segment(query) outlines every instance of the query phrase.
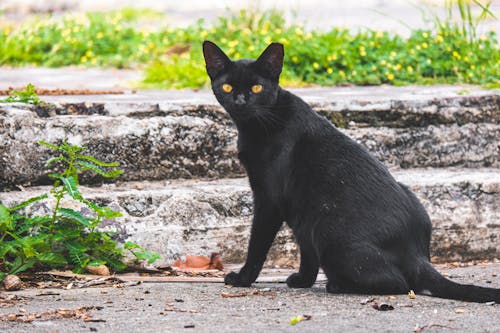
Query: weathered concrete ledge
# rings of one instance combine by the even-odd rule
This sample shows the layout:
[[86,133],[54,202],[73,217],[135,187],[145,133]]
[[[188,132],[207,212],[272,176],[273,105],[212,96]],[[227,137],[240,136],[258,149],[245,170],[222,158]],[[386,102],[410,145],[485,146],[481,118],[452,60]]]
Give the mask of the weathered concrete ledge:
[[[84,195],[122,212],[124,216],[119,219],[105,221],[104,226],[119,230],[118,238],[133,240],[161,254],[166,261],[188,254],[205,254],[215,251],[221,252],[226,262],[241,262],[245,258],[252,212],[252,197],[245,178],[208,181],[197,180],[150,182],[132,182],[120,184],[110,184],[94,188],[81,188]],[[414,169],[394,172],[395,177],[412,188],[429,212],[434,226],[432,245],[432,256],[441,261],[496,258],[500,257],[500,176],[497,169]],[[273,263],[278,264],[296,261],[297,250],[289,229],[285,227],[279,234],[269,258]],[[45,187],[37,187],[24,191],[0,193],[0,203],[12,205],[49,189]],[[41,202],[33,205],[30,210],[35,213],[47,213],[52,202]],[[80,209],[78,205],[66,201],[65,205]],[[81,213],[88,213],[84,208]]]
[[[500,123],[500,93],[494,90],[483,90],[473,86],[467,87],[440,86],[420,87],[416,86],[402,87],[380,86],[378,87],[346,87],[289,89],[309,102],[314,110],[323,115],[342,128],[371,126],[398,127],[410,127],[446,124],[487,123]],[[58,115],[82,115],[97,114],[113,116],[124,115],[135,117],[145,117],[171,115],[189,115],[208,118],[219,121],[229,121],[229,118],[215,99],[211,91],[205,90],[194,91],[184,90],[180,91],[139,91],[133,94],[127,93],[120,95],[88,95],[42,96],[46,104],[36,106],[16,105],[11,107],[32,111],[43,117]],[[0,105],[0,111],[9,107]]]
[[[48,183],[44,163],[50,156],[46,149],[37,145],[38,141],[58,142],[65,140],[88,147],[88,152],[103,160],[119,162],[124,171],[123,181],[208,177],[213,178],[233,177],[242,174],[242,169],[236,158],[236,131],[226,114],[216,105],[167,103],[161,107],[157,104],[126,104],[120,103],[97,107],[93,104],[59,104],[54,114],[44,114],[35,107],[17,104],[13,105],[0,105],[0,184],[0,190],[18,185],[28,186]],[[404,128],[392,126],[393,116],[406,122],[409,116],[424,114],[420,106],[408,109],[392,116],[384,120],[371,121],[369,116],[364,125],[360,122],[361,111],[328,111],[332,115],[344,114],[343,123],[349,125],[340,129],[362,144],[378,158],[390,166],[403,168],[460,166],[465,167],[500,167],[500,151],[497,146],[500,141],[500,122],[493,121],[500,115],[497,103],[478,112],[476,121],[463,124],[455,123],[421,126],[422,122],[415,117],[415,125]],[[84,183],[97,183],[99,179],[83,178]],[[455,107],[451,114],[461,113],[465,108]],[[498,100],[492,96],[477,96],[489,100]],[[364,127],[379,121],[381,126]],[[375,114],[385,114],[381,111],[369,111]],[[494,105],[497,105],[497,111],[493,113]],[[475,122],[482,118],[485,122]],[[472,103],[471,99],[464,102]]]

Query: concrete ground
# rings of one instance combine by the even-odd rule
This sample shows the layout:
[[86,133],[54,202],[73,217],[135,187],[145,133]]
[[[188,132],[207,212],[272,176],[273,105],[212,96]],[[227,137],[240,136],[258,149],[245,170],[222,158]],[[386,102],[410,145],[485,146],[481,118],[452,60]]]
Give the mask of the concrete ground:
[[[288,289],[284,283],[256,283],[253,288],[225,288],[222,283],[202,283],[144,283],[137,286],[121,288],[51,289],[33,289],[7,293],[28,298],[10,307],[0,307],[0,319],[2,314],[44,312],[56,309],[76,309],[84,306],[92,307],[90,321],[79,319],[56,319],[50,320],[36,319],[30,323],[19,323],[0,320],[0,332],[207,332],[415,332],[500,332],[500,305],[481,304],[441,299],[417,295],[413,300],[405,295],[392,296],[354,295],[334,295],[325,293],[324,282],[320,282],[311,289]],[[500,262],[460,268],[441,268],[442,272],[455,281],[494,287],[500,287]],[[372,306],[375,302],[392,304],[394,311],[377,311]],[[310,315],[311,319],[291,325],[289,320],[298,315]],[[223,297],[242,292],[251,293],[258,290],[262,294],[239,297]],[[364,304],[370,297],[375,297],[374,301]],[[283,277],[290,272],[282,272]]]

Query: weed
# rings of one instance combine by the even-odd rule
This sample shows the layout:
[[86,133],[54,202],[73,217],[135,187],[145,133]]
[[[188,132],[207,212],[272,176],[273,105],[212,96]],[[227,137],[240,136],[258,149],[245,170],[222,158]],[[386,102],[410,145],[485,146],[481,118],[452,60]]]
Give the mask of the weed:
[[[63,142],[60,146],[40,141],[41,145],[53,150],[57,155],[47,161],[46,166],[56,165],[62,172],[48,174],[55,181],[49,192],[23,202],[13,207],[7,207],[0,204],[0,281],[8,274],[16,274],[31,269],[41,269],[69,267],[78,273],[83,272],[87,266],[96,266],[105,264],[117,271],[125,270],[128,266],[123,262],[124,256],[123,248],[112,238],[113,232],[96,230],[103,220],[121,217],[121,213],[84,198],[78,187],[79,183],[78,177],[82,172],[89,171],[96,173],[105,178],[115,178],[123,172],[116,168],[119,164],[100,161],[93,156],[81,154],[85,148]],[[51,213],[40,216],[29,216],[22,210],[31,205],[51,197],[55,203]],[[127,242],[123,247],[132,253],[137,260],[147,260],[150,264],[159,258],[157,254],[149,252],[135,243]],[[76,203],[83,205],[89,213],[74,209]],[[74,202],[70,205],[62,200],[67,196]]]
[[24,90],[11,90],[8,97],[0,100],[0,103],[23,103],[32,104],[36,105],[41,103],[41,101],[37,95],[33,84],[29,83]]

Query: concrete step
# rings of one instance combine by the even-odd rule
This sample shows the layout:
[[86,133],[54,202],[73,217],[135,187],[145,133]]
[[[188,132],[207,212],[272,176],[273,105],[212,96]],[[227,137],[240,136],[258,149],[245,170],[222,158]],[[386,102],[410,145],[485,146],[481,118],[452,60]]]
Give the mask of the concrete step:
[[[242,175],[243,171],[236,157],[236,132],[229,118],[208,92],[153,92],[107,96],[47,96],[42,98],[50,104],[34,106],[19,104],[0,104],[0,171],[0,190],[18,185],[32,185],[47,184],[46,169],[42,166],[49,157],[47,150],[35,144],[40,140],[55,142],[65,140],[89,147],[89,153],[103,160],[119,162],[125,172],[122,181],[209,177],[220,178]],[[365,146],[378,158],[390,166],[399,168],[460,166],[465,167],[499,167],[500,115],[500,97],[489,91],[476,91],[464,97],[438,91],[433,94],[426,91],[412,94],[406,89],[384,91],[383,87],[363,94],[358,91],[309,89],[296,91],[314,106],[315,110],[334,122],[347,134]],[[101,180],[84,177],[82,183],[95,184]]]
[[[104,221],[103,227],[117,229],[119,239],[136,241],[151,250],[159,252],[167,262],[184,254],[206,254],[217,251],[223,254],[225,262],[242,262],[245,258],[252,213],[252,196],[246,178],[210,180],[185,180],[149,182],[129,182],[118,184],[108,184],[98,187],[81,187],[85,196],[122,212],[123,218]],[[425,206],[433,221],[432,256],[438,261],[500,258],[500,174],[497,169],[480,169],[419,169],[403,170],[392,172],[398,180],[410,186]],[[284,227],[276,240],[268,259],[275,264],[294,263],[297,258],[297,249],[289,229]],[[0,202],[9,206],[45,191],[50,187],[32,187],[21,191],[0,193]],[[53,202],[47,201],[34,204],[29,210],[34,213],[48,213]],[[71,202],[65,202],[66,205],[86,213],[85,209]]]

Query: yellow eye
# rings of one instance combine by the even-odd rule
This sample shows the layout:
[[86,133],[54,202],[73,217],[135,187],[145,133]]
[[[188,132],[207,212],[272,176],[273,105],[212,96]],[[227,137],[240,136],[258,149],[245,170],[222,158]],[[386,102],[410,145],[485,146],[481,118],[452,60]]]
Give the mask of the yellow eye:
[[263,86],[259,84],[258,84],[251,86],[251,91],[256,94],[260,93],[263,89]]
[[227,93],[230,93],[232,91],[233,87],[230,85],[226,83],[225,82],[222,86],[223,91]]

